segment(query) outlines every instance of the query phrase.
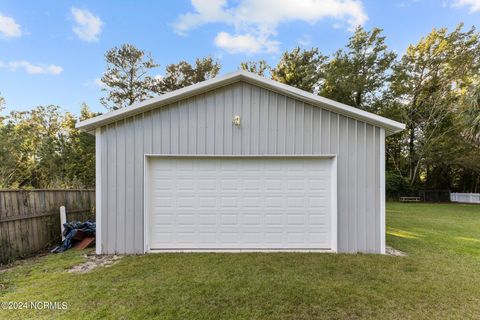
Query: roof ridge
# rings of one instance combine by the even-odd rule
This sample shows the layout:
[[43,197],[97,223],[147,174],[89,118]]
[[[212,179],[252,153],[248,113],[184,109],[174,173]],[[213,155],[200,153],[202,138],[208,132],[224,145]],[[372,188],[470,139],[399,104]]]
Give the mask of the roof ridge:
[[82,121],[76,124],[76,128],[84,131],[91,132],[96,128],[116,121],[166,105],[173,103],[179,100],[184,99],[237,82],[242,81],[284,94],[328,110],[334,112],[381,127],[385,128],[388,135],[401,131],[405,128],[404,124],[333,100],[266,78],[253,73],[242,70],[238,70],[233,72],[201,82],[164,94],[160,96],[137,103],[129,107],[115,110],[99,116]]

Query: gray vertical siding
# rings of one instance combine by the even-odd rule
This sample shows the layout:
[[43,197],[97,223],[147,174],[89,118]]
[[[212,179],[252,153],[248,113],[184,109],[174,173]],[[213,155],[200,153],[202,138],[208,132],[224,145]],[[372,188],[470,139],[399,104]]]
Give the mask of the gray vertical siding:
[[[101,148],[101,202],[102,253],[143,253],[144,165],[144,154],[225,154],[229,155],[296,154],[336,154],[338,158],[338,247],[340,252],[381,252],[381,180],[380,169],[381,128],[307,104],[299,100],[243,82],[239,82],[218,89],[105,126],[100,130]],[[237,114],[241,116],[241,127],[232,126],[232,117]]]

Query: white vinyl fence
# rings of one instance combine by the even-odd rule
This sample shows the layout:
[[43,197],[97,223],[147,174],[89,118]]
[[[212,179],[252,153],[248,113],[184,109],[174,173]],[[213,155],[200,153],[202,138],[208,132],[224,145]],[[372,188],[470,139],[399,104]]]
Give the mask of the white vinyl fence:
[[451,193],[450,196],[450,201],[452,202],[471,203],[476,203],[480,204],[480,193]]

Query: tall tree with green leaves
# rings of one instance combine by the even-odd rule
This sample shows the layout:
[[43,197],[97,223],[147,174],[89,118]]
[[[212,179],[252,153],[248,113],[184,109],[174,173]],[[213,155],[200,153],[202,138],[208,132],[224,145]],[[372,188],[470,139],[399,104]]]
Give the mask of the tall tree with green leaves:
[[[95,186],[95,139],[92,135],[78,131],[75,127],[78,118],[69,113],[63,113],[58,106],[50,105],[48,106],[40,106],[28,111],[13,111],[6,115],[0,126],[0,188],[88,188]],[[86,119],[96,115],[89,110],[87,106],[83,104],[80,119]]]
[[289,52],[288,51],[283,53],[279,62],[275,68],[271,69],[271,75],[273,80],[293,86],[299,89],[311,92],[317,91],[321,77],[322,79],[322,69],[323,65],[327,59],[327,57],[321,54],[317,48],[313,48],[309,50],[303,50],[298,47]]
[[4,119],[2,115],[1,114],[5,107],[5,102],[6,104],[4,97],[3,99],[3,95],[2,97],[0,92],[0,128],[3,124],[3,119]]
[[105,55],[106,64],[107,64],[106,70],[101,79],[102,83],[105,85],[101,90],[107,93],[106,97],[102,97],[100,101],[107,108],[112,110],[127,107],[137,102],[153,97],[158,90],[158,79],[150,75],[151,71],[159,66],[154,61],[150,54],[148,54],[130,44],[124,44],[119,47],[115,47],[107,51]]
[[262,76],[267,76],[267,74],[271,69],[271,68],[267,63],[265,60],[260,60],[258,61],[251,61],[241,62],[240,65],[240,69],[246,71]]
[[370,31],[367,31],[361,27],[358,27],[346,46],[346,49],[341,49],[337,51],[324,67],[324,77],[320,91],[320,95],[324,96],[343,103],[359,108],[363,110],[374,111],[378,108],[377,103],[382,100],[384,90],[390,74],[391,69],[397,55],[388,49],[385,43],[385,36],[382,35],[382,29],[376,28]]
[[32,110],[26,111],[13,111],[4,118],[4,125],[1,129],[0,158],[0,184],[4,187],[37,187],[42,184],[43,178],[49,175],[41,164],[46,164],[53,170],[57,168],[58,163],[50,160],[54,158],[58,158],[58,153],[51,148],[53,144],[52,142],[60,128],[59,120],[60,115],[58,106],[41,106]]
[[219,62],[210,57],[203,58],[197,58],[193,66],[186,61],[181,61],[175,64],[171,64],[166,66],[165,74],[159,82],[157,89],[157,93],[164,93],[176,90],[190,85],[216,77],[221,69],[221,66]]
[[410,45],[398,64],[394,69],[391,87],[391,95],[401,114],[401,119],[407,126],[404,136],[407,143],[406,149],[408,161],[408,171],[407,176],[411,185],[418,183],[419,174],[433,147],[437,145],[447,135],[456,129],[454,119],[467,88],[479,71],[480,52],[479,35],[473,28],[467,31],[463,31],[463,25],[459,25],[454,31],[450,32],[446,29],[435,29],[415,45]]
[[473,81],[473,83],[468,90],[465,98],[463,102],[463,109],[460,115],[460,119],[463,126],[463,131],[467,139],[472,142],[478,146],[480,146],[480,81]]

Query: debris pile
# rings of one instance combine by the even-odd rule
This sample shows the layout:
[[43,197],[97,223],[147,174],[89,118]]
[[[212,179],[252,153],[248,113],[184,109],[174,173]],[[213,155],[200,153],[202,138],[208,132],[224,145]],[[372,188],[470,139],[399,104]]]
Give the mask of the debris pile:
[[63,234],[65,238],[61,245],[54,248],[51,252],[56,253],[64,252],[72,247],[72,246],[79,250],[87,247],[95,241],[95,236],[96,226],[95,222],[89,220],[85,222],[74,221],[65,223],[64,224],[65,229]]

